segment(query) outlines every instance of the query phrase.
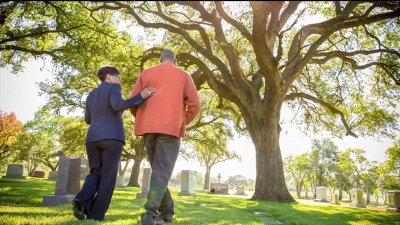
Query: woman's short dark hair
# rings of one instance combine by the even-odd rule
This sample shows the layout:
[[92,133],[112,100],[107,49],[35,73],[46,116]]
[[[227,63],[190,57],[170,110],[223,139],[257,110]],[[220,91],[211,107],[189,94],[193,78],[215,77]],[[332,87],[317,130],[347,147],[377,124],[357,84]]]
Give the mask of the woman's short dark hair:
[[107,74],[114,75],[120,75],[119,71],[114,67],[107,66],[100,68],[98,71],[98,76],[99,78],[102,82],[105,81],[106,77]]

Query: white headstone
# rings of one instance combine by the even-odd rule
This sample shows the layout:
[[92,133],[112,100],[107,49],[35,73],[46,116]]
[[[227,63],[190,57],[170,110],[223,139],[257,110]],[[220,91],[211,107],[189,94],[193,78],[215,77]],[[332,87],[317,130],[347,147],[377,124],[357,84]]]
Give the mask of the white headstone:
[[351,203],[349,204],[351,207],[364,208],[366,207],[365,202],[363,196],[363,190],[361,189],[355,188],[357,189],[352,189],[350,190],[351,198]]
[[117,176],[116,181],[116,185],[114,186],[119,187],[126,187],[126,185],[124,183],[124,176]]
[[387,193],[388,204],[386,210],[389,211],[396,212],[400,212],[400,191],[396,190],[389,190]]
[[236,187],[236,194],[239,195],[245,195],[245,188],[243,187]]
[[336,190],[332,197],[331,202],[333,204],[339,204],[339,192],[337,191]]
[[327,202],[327,192],[326,187],[317,187],[316,190],[316,199],[313,201],[322,202]]
[[150,185],[150,181],[152,172],[151,168],[144,168],[143,170],[142,185],[141,192],[136,194],[136,199],[145,198],[146,198],[149,190]]
[[188,170],[182,170],[181,173],[181,191],[179,194],[179,195],[188,196],[194,196],[195,194],[193,191],[193,189],[195,185],[195,180],[194,171]]

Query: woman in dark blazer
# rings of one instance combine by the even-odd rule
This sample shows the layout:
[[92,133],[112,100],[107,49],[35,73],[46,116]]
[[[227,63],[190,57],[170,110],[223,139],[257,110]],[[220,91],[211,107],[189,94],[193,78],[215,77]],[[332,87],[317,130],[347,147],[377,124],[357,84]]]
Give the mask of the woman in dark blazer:
[[98,72],[98,77],[102,82],[98,87],[91,91],[86,100],[85,120],[87,124],[90,124],[86,139],[86,149],[89,161],[90,173],[86,178],[81,190],[76,196],[73,203],[74,216],[80,220],[85,219],[86,214],[87,219],[100,220],[104,220],[104,216],[109,206],[115,185],[122,150],[125,143],[125,137],[123,125],[122,114],[124,110],[143,103],[145,99],[154,94],[155,88],[146,88],[137,95],[131,98],[124,100],[121,93],[120,78],[119,71],[113,67],[103,67]]

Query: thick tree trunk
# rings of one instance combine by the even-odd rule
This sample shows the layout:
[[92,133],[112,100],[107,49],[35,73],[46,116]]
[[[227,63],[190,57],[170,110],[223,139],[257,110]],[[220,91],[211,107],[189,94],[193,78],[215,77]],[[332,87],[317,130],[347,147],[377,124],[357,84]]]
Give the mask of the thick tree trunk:
[[206,165],[206,171],[205,175],[204,188],[202,189],[206,190],[209,190],[210,173],[211,167],[210,167]]
[[293,202],[294,200],[288,191],[285,181],[282,158],[279,145],[280,128],[279,124],[280,112],[280,104],[276,102],[271,102],[266,113],[261,107],[258,111],[257,106],[251,111],[256,112],[248,117],[244,117],[246,124],[251,126],[249,130],[252,139],[256,150],[256,186],[254,195],[252,197],[253,200],[264,200],[284,202]]
[[127,186],[136,187],[140,187],[138,180],[139,178],[140,166],[143,159],[144,158],[137,158],[139,159],[134,159],[134,163],[132,169],[130,178],[129,182]]

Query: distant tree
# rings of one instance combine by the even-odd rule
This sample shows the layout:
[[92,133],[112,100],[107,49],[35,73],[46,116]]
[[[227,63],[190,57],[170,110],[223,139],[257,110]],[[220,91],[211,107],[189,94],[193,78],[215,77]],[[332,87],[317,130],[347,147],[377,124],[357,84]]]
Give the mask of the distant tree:
[[85,122],[82,116],[75,117],[59,117],[60,127],[59,135],[58,139],[63,155],[68,156],[81,156],[86,154],[85,147],[86,134],[89,126]]
[[366,204],[369,204],[370,202],[370,198],[371,194],[375,194],[374,193],[377,188],[379,175],[378,170],[378,162],[376,161],[369,162],[368,160],[367,165],[367,167],[365,173],[361,176],[362,180],[363,188],[362,188],[366,193]]
[[397,178],[399,189],[400,187],[400,139],[398,139],[397,142],[394,143],[394,145],[386,150],[386,159],[387,157],[386,163],[389,174]]
[[327,178],[328,178],[328,174],[333,172],[335,168],[335,164],[337,163],[338,159],[337,155],[338,151],[336,146],[330,138],[326,138],[321,140],[315,140],[317,139],[312,140],[312,149],[310,155],[310,165],[313,170],[313,173],[315,173],[314,182],[314,188],[317,186],[321,186],[328,185]]
[[245,177],[242,175],[237,175],[233,176],[229,176],[228,181],[227,179],[227,183],[229,184],[229,186],[237,187],[241,186],[246,187],[248,185],[246,177]]
[[353,166],[351,178],[355,181],[355,187],[360,188],[362,188],[361,183],[362,183],[362,179],[365,174],[369,168],[369,163],[367,159],[364,154],[365,154],[365,150],[364,149],[356,148],[350,148],[346,150],[350,153],[350,158],[347,160],[351,160],[354,166]]
[[22,122],[18,121],[14,113],[8,113],[0,111],[0,161],[1,165],[6,165],[7,160],[13,153],[12,149],[12,145],[16,142],[17,142],[18,138],[24,131]]
[[352,176],[352,172],[354,169],[354,164],[352,160],[350,160],[350,153],[349,151],[346,151],[342,152],[338,152],[338,159],[339,159],[337,168],[336,173],[336,186],[338,187],[339,191],[339,199],[342,200],[342,192],[344,191],[349,192],[352,187],[351,176]]
[[[46,166],[50,168],[52,171],[56,171],[59,163],[58,158],[65,155],[62,151],[61,146],[59,142],[59,137],[62,129],[61,121],[61,117],[53,114],[45,108],[41,108],[36,112],[33,120],[28,121],[25,125],[25,129],[29,134],[31,138],[29,147],[26,151],[25,156],[25,160],[35,165],[39,165],[41,163]],[[28,172],[31,176],[35,168],[34,167]]]
[[288,179],[292,179],[295,185],[297,198],[301,198],[300,194],[305,181],[307,173],[312,172],[309,170],[308,163],[308,155],[306,153],[296,156],[288,156],[284,161],[284,165],[285,171],[288,175]]
[[204,89],[199,92],[202,108],[200,114],[188,128],[188,133],[186,139],[187,144],[185,146],[182,151],[184,157],[198,159],[201,165],[205,166],[206,168],[204,180],[204,191],[209,189],[211,169],[215,165],[222,162],[239,157],[236,153],[227,149],[227,143],[229,139],[233,137],[233,134],[226,118],[232,114],[227,110],[220,107],[222,102],[214,93],[206,89]]
[[199,171],[194,171],[195,180],[196,184],[195,182],[196,185],[194,186],[198,188],[199,186],[200,188],[204,187],[204,178],[202,174],[203,173],[197,172]]

